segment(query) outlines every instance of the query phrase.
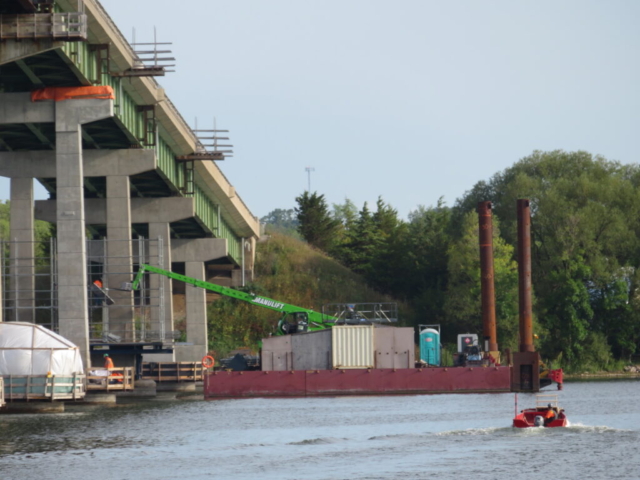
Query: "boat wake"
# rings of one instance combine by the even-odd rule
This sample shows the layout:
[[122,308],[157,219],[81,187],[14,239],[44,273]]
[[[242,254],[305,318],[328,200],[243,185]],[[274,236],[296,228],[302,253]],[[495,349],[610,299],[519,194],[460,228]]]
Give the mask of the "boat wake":
[[587,432],[592,433],[601,433],[606,434],[611,433],[630,432],[633,430],[612,428],[607,426],[595,426],[585,425],[581,423],[574,423],[568,422],[566,430],[577,433],[583,433]]
[[372,441],[384,440],[395,439],[419,439],[424,437],[425,435],[416,434],[412,433],[404,433],[402,434],[395,434],[379,435],[371,437],[367,440]]
[[324,445],[342,442],[347,439],[327,438],[315,438],[313,439],[307,439],[295,442],[291,442],[286,445]]
[[436,433],[435,435],[440,436],[473,436],[492,435],[501,431],[509,429],[502,427],[489,427],[485,428],[477,428],[461,430],[455,430]]

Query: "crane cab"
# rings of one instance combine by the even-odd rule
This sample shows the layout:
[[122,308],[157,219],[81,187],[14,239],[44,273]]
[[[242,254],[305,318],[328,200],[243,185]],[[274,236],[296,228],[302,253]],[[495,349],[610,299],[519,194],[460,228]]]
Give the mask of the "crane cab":
[[285,315],[280,321],[278,326],[281,333],[284,334],[303,333],[308,331],[309,321],[309,317],[307,312],[295,312],[290,314]]

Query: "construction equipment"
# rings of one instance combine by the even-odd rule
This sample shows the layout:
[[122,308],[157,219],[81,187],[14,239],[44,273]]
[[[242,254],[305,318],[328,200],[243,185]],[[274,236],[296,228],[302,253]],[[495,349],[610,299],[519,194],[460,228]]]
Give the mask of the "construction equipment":
[[329,313],[322,313],[251,293],[244,292],[197,279],[145,264],[141,264],[134,281],[130,284],[126,283],[122,286],[122,290],[137,290],[143,277],[146,272],[158,274],[173,279],[223,295],[276,311],[281,312],[283,316],[279,319],[276,335],[281,335],[326,329],[336,324],[348,324],[357,323],[361,324],[397,321],[395,304],[332,304]]

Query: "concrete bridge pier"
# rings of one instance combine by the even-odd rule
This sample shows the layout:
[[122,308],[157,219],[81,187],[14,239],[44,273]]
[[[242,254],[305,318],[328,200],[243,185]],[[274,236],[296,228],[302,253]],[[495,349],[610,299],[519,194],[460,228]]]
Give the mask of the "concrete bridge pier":
[[[113,100],[96,99],[55,101],[56,163],[56,185],[57,207],[56,216],[58,247],[58,293],[59,333],[79,347],[85,367],[90,367],[87,294],[84,200],[83,189],[84,183],[82,138],[81,125],[113,116]],[[23,108],[38,107],[40,103],[29,103]]]
[[33,207],[34,201],[34,186],[33,177],[11,178],[10,189],[10,269],[11,293],[9,298],[13,302],[14,310],[13,318],[7,319],[33,323],[35,319],[35,276],[34,223]]
[[[175,353],[176,361],[199,361],[208,352],[208,339],[206,305],[206,290],[187,285],[186,290],[186,301],[187,345],[181,346],[176,346]],[[181,239],[172,241],[172,256],[174,262],[185,262],[185,275],[200,280],[205,280],[205,269],[204,262],[219,259],[227,256],[227,244],[225,239],[206,238],[189,240]]]
[[125,342],[136,342],[133,302],[133,293],[114,289],[119,288],[123,282],[130,282],[131,274],[133,270],[131,240],[132,236],[131,229],[130,183],[128,175],[108,175],[106,179],[106,214],[107,236],[105,266],[106,279],[105,286],[109,287],[110,295],[114,301],[114,306],[103,311],[108,315],[108,319],[102,319],[108,325],[110,333],[117,335]]

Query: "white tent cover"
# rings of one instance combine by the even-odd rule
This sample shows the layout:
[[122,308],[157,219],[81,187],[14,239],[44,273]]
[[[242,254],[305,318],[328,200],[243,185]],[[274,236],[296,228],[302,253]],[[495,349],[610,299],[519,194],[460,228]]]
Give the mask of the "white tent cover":
[[63,337],[39,325],[21,322],[0,322],[0,375],[43,375],[70,376],[76,373],[83,373],[83,365],[78,347]]

